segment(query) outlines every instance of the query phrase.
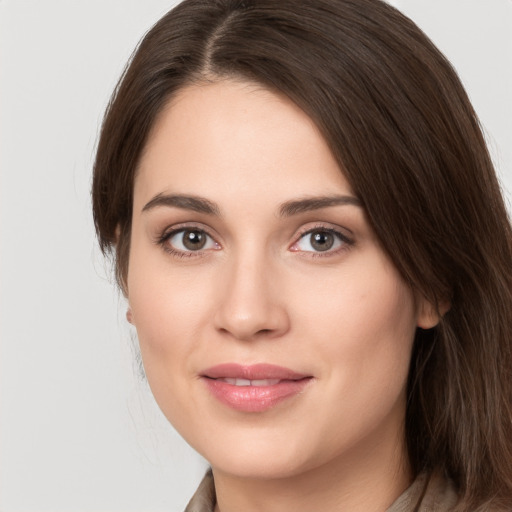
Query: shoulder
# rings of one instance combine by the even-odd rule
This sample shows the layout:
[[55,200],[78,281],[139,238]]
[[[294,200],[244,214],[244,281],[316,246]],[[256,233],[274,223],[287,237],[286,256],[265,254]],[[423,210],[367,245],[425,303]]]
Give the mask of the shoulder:
[[209,469],[200,484],[197,490],[189,502],[184,512],[213,512],[215,507],[216,500],[214,483],[211,469]]
[[451,511],[458,501],[458,497],[452,481],[439,474],[421,473],[410,486],[393,504],[386,512],[447,512]]

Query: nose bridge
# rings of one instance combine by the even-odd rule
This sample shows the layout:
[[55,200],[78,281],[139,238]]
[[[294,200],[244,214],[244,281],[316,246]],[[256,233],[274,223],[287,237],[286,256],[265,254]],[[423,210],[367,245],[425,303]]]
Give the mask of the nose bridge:
[[215,321],[217,329],[240,340],[249,340],[261,337],[275,337],[284,333],[289,327],[289,318],[278,288],[278,270],[275,264],[265,251],[246,247],[231,256],[225,268],[225,278],[217,308]]

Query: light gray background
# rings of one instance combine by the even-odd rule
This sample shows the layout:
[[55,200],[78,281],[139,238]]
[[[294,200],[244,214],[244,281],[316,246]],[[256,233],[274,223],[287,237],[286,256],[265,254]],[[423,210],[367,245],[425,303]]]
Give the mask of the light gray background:
[[[102,113],[119,74],[139,38],[174,3],[168,0],[0,0],[0,218],[1,224],[0,283],[0,512],[154,512],[183,510],[206,466],[167,424],[133,369],[133,335],[124,321],[124,303],[111,284],[110,271],[95,246],[89,196],[92,159]],[[467,87],[484,126],[495,162],[507,190],[512,191],[512,0],[396,0],[392,2],[421,26],[453,62]]]

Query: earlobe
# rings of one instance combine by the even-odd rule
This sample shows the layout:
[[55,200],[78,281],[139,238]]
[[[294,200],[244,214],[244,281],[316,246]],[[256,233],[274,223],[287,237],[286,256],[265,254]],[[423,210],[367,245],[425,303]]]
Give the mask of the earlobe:
[[417,327],[427,330],[436,327],[444,316],[449,310],[451,306],[450,301],[440,301],[438,305],[438,309],[429,301],[425,298],[422,298],[418,308]]
[[133,315],[132,311],[130,307],[128,307],[126,313],[126,318],[127,320],[130,324],[134,325],[133,319]]

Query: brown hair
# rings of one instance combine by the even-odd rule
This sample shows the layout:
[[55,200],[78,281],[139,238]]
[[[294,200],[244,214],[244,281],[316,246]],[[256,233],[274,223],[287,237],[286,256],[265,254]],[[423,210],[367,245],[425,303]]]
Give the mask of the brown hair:
[[414,471],[441,470],[454,480],[461,498],[456,510],[510,509],[512,505],[512,232],[504,204],[476,115],[453,68],[422,32],[406,17],[379,0],[185,0],[160,20],[143,39],[116,88],[104,120],[94,169],[93,202],[95,224],[103,252],[115,249],[118,282],[124,289],[128,267],[134,176],[149,133],[159,112],[173,94],[188,84],[227,77],[241,77],[285,94],[304,110],[319,127],[357,196],[361,199],[374,230],[406,282],[435,305],[449,301],[452,307],[436,328],[426,331],[418,329],[413,351],[408,388],[406,432],[410,462]]

